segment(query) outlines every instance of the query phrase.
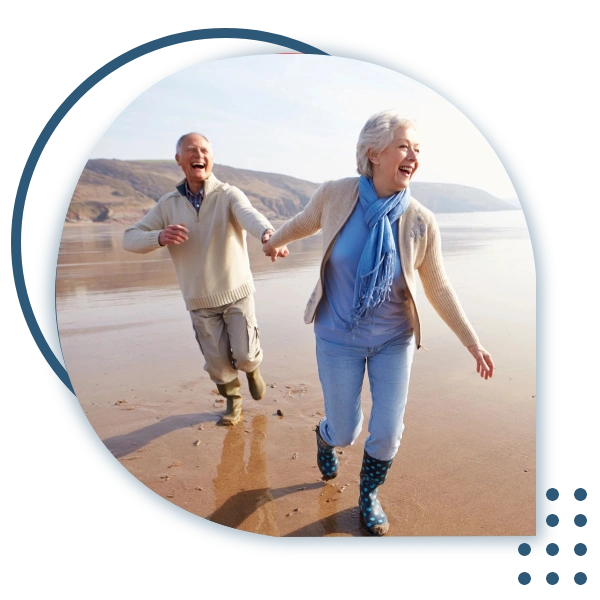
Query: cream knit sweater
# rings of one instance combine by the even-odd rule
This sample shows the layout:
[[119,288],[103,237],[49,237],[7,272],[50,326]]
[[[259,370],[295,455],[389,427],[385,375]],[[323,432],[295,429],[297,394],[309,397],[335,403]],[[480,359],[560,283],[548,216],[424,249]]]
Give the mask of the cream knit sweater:
[[[415,271],[418,271],[426,296],[437,312],[466,347],[478,343],[477,335],[470,324],[446,275],[443,265],[439,229],[433,213],[411,197],[408,208],[400,219],[398,245],[402,268],[406,282],[417,346],[421,348],[421,325],[415,301],[416,295],[416,284]],[[315,193],[303,211],[287,222],[269,239],[273,247],[280,247],[323,230],[323,257],[320,270],[320,278],[311,296],[305,311],[304,319],[307,324],[313,321],[317,307],[324,294],[323,283],[324,269],[338,234],[352,212],[358,200],[358,177],[325,182]]]
[[246,230],[260,240],[266,229],[274,229],[267,219],[254,209],[243,192],[237,188],[221,182],[212,173],[204,185],[204,197],[198,214],[188,200],[176,190],[162,197],[154,207],[139,221],[124,232],[123,241],[124,249],[132,252],[145,253],[159,248],[158,237],[161,230],[170,224],[184,224],[189,231],[187,241],[180,245],[166,245],[174,264],[179,285],[188,310],[221,306],[234,302],[251,294],[255,290],[249,263],[246,241]]

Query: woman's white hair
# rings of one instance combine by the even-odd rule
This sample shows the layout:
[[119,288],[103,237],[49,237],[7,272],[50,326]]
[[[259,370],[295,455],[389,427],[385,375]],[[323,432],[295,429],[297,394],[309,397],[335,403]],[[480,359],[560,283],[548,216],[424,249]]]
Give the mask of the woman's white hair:
[[373,115],[368,119],[360,133],[357,145],[356,155],[357,165],[357,172],[366,177],[372,177],[373,175],[371,162],[368,155],[368,151],[372,150],[377,153],[383,150],[392,142],[395,131],[400,127],[411,127],[416,128],[416,123],[411,119],[401,117],[396,111],[390,110],[386,110]]
[[178,140],[176,144],[176,154],[179,155],[181,154],[181,147],[184,140],[188,137],[192,135],[196,135],[202,138],[207,142],[210,144],[211,143],[209,139],[204,135],[200,133],[196,132],[190,132],[181,136]]

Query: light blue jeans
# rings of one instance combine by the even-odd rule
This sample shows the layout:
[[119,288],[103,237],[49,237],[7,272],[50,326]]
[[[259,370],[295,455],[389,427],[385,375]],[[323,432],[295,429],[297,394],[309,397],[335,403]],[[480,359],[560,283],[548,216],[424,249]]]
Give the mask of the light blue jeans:
[[366,364],[372,399],[371,415],[368,426],[369,435],[365,443],[365,450],[372,457],[379,460],[391,460],[398,451],[404,427],[403,421],[406,404],[410,374],[415,348],[414,336],[411,330],[381,345],[373,347],[355,346],[325,340],[316,335],[316,350],[318,370],[324,396],[325,416],[320,425],[320,432],[324,440],[331,446],[341,447],[353,444],[361,432],[364,416],[361,407],[361,394]]

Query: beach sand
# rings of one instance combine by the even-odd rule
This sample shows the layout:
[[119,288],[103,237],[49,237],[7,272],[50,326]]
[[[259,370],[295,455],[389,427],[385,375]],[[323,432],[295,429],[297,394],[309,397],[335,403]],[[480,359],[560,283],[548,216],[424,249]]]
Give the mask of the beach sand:
[[[233,428],[216,426],[225,406],[203,368],[203,362],[165,250],[140,257],[120,250],[121,226],[65,226],[59,261],[57,284],[57,315],[65,362],[81,407],[103,443],[121,465],[159,496],[192,513],[228,527],[271,536],[362,536],[357,507],[359,474],[370,407],[367,379],[363,389],[364,429],[354,446],[339,450],[340,470],[338,478],[324,483],[316,466],[315,426],[323,415],[322,396],[317,374],[312,327],[303,324],[303,310],[317,278],[321,240],[319,236],[290,245],[290,257],[273,265],[261,255],[257,242],[250,240],[252,268],[255,274],[257,311],[264,357],[261,370],[269,387],[264,400],[251,400],[243,373],[244,421]],[[423,324],[423,349],[415,354],[402,445],[380,496],[390,521],[390,536],[535,536],[535,280],[530,245],[520,211],[514,211],[494,222],[489,213],[478,221],[473,215],[440,215],[448,274],[483,343],[492,354],[497,367],[493,380],[483,381],[476,373],[473,359],[433,311],[420,291],[418,304]]]

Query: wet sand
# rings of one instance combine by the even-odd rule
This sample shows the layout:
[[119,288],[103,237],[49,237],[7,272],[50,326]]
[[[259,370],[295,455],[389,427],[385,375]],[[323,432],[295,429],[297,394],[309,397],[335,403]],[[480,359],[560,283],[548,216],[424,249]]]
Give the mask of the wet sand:
[[[269,386],[264,400],[252,401],[243,376],[244,422],[230,429],[215,425],[224,407],[205,371],[167,253],[161,250],[140,257],[120,250],[121,226],[66,226],[61,245],[57,283],[57,311],[61,342],[67,368],[81,405],[97,434],[122,466],[161,497],[197,515],[229,527],[272,536],[363,536],[357,513],[358,480],[366,429],[352,447],[340,449],[340,476],[325,484],[316,468],[314,427],[323,414],[322,397],[317,375],[312,327],[302,324],[303,310],[318,275],[320,236],[290,245],[291,256],[273,265],[261,255],[258,244],[251,239],[251,263],[255,274],[257,314],[265,357],[261,370]],[[419,293],[419,308],[423,323],[423,349],[415,355],[402,445],[380,495],[391,523],[391,536],[501,535],[535,536],[535,284],[531,251],[521,212],[440,216],[447,270],[469,317],[498,366],[494,378],[486,382],[476,376],[473,360]],[[362,405],[368,423],[370,399],[366,380]]]

